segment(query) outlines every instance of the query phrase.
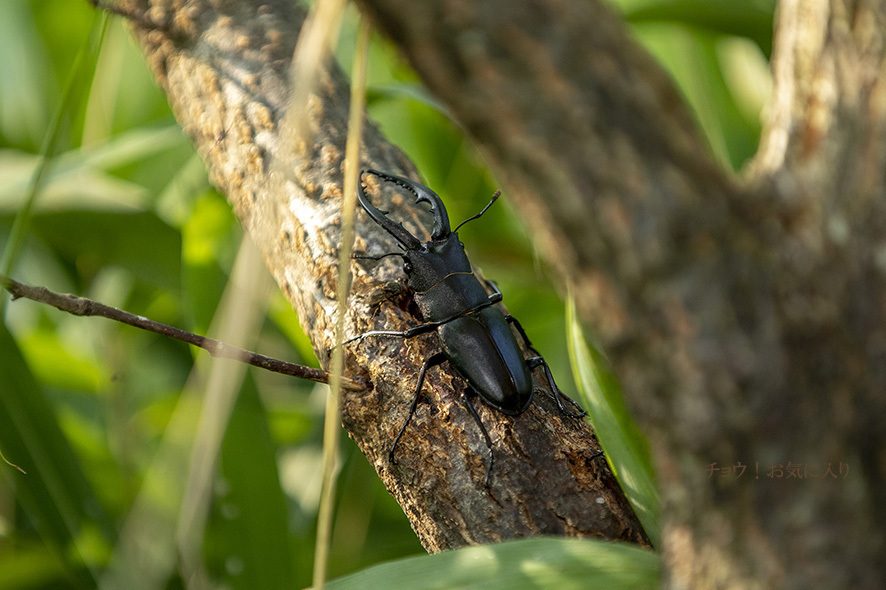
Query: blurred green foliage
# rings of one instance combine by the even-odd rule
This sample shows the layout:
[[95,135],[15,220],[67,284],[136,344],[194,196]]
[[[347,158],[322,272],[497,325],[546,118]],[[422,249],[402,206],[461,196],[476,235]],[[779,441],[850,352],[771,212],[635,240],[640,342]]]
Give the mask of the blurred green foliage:
[[[243,234],[223,197],[210,186],[201,162],[183,136],[119,18],[110,20],[101,46],[74,78],[67,102],[60,103],[77,54],[102,24],[86,0],[5,0],[0,3],[0,246],[7,249],[14,217],[23,204],[55,112],[62,112],[55,154],[27,222],[24,243],[11,275],[19,280],[85,296],[199,333],[208,331],[231,274]],[[152,480],[156,461],[175,441],[170,429],[182,417],[195,429],[197,422],[182,394],[194,366],[195,352],[184,345],[104,320],[76,318],[28,301],[7,302],[0,331],[0,452],[28,474],[0,462],[0,588],[95,587],[123,551],[118,543],[142,497],[154,495],[153,508],[175,516],[178,507],[163,490],[182,489],[184,482]],[[324,387],[250,369],[224,433],[200,539],[200,576],[234,588],[303,587],[309,585],[317,504]],[[737,170],[754,151],[769,81],[765,57],[770,54],[773,1],[748,2],[623,0],[616,2],[637,37],[670,71],[693,107],[717,157]],[[470,144],[388,46],[376,38],[371,49],[369,109],[387,135],[413,158],[430,186],[444,196],[454,221],[477,213],[497,187]],[[563,306],[519,219],[508,208],[506,202],[460,232],[475,262],[502,287],[507,305],[548,359],[564,390],[571,391]],[[394,558],[423,553],[404,516],[352,442],[344,434],[330,573],[334,578]],[[292,361],[317,365],[292,309],[275,289],[263,295],[269,310],[252,348]],[[137,539],[174,556],[161,585],[184,586],[187,560],[176,566],[176,537],[154,536],[148,527]],[[351,10],[338,49],[341,64],[350,64],[355,18]],[[543,548],[532,546],[500,558],[524,565]],[[402,580],[419,579],[430,563],[417,560]],[[447,566],[435,574],[445,587]]]

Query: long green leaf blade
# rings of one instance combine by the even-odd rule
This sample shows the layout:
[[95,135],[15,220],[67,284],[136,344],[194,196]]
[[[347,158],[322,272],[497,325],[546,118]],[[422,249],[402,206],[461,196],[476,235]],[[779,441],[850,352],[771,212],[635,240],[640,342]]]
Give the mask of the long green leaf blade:
[[207,545],[211,545],[217,561],[224,563],[224,581],[229,588],[236,589],[262,588],[267,590],[290,588],[294,577],[286,500],[280,486],[275,454],[276,449],[270,435],[266,414],[253,380],[247,377],[240,392],[223,441],[220,471],[222,485],[217,486],[217,509],[207,534]]
[[588,343],[584,337],[581,326],[576,317],[574,301],[571,295],[567,307],[567,323],[569,354],[574,377],[591,423],[613,469],[634,510],[644,527],[654,546],[659,546],[660,530],[658,519],[659,499],[646,440],[633,423],[623,400],[622,390],[603,353],[596,347]]
[[377,566],[334,580],[327,585],[330,590],[355,590],[369,588],[394,588],[411,590],[502,588],[517,590],[552,588],[559,590],[586,589],[605,590],[658,588],[660,560],[655,553],[631,545],[595,540],[556,538],[534,538],[492,545],[474,546],[432,555],[402,559]]
[[43,539],[69,566],[68,574],[83,587],[95,586],[87,567],[93,556],[86,539],[94,539],[106,528],[102,520],[95,520],[101,510],[75,454],[59,425],[53,408],[31,373],[15,341],[4,325],[0,322],[0,444],[6,457],[28,473],[20,474],[7,465],[2,466],[15,480],[16,495]]

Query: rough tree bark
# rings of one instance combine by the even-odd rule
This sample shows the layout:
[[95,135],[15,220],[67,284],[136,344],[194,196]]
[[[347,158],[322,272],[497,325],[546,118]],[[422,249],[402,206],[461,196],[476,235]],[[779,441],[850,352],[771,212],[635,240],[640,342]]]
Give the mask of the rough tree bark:
[[[886,94],[880,76],[884,66],[886,2],[841,0],[785,1],[780,4],[773,61],[776,93],[759,154],[743,178],[735,178],[714,164],[679,95],[657,65],[632,41],[610,9],[591,0],[464,1],[361,0],[361,6],[402,51],[425,82],[476,140],[561,274],[576,282],[580,312],[602,337],[631,403],[652,441],[664,500],[663,550],[672,587],[875,587],[886,575],[884,553],[884,395],[886,388],[886,208],[884,180]],[[162,26],[134,28],[178,118],[294,305],[322,358],[329,344],[347,87],[333,66],[309,103],[315,143],[284,146],[277,132],[287,98],[286,69],[302,14],[288,1],[122,0],[121,4]],[[588,430],[559,416],[547,395],[515,421],[482,409],[495,441],[498,460],[491,495],[482,492],[483,440],[457,400],[461,386],[447,371],[431,375],[428,409],[420,411],[399,448],[401,467],[389,467],[384,457],[403,417],[417,367],[435,345],[423,342],[380,342],[356,347],[347,366],[370,377],[374,390],[344,398],[343,422],[405,510],[428,550],[547,532],[642,540],[642,534],[606,470],[586,460],[596,447]],[[380,301],[384,283],[398,278],[397,266],[356,264],[351,331],[416,323],[407,300]],[[370,126],[364,138],[365,163],[387,170],[414,173],[412,165]],[[769,465],[790,463],[817,469],[849,465],[846,478],[766,479]],[[708,464],[760,466],[760,479],[709,477]],[[378,229],[363,223],[358,248],[381,253],[389,241]],[[410,203],[385,192],[404,211]]]

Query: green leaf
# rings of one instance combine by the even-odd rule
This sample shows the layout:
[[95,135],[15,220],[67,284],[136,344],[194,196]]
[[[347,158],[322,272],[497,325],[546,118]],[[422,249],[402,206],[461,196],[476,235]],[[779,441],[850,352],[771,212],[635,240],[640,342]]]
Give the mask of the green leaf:
[[77,390],[95,393],[101,391],[101,386],[108,382],[109,378],[104,367],[88,356],[82,348],[72,350],[72,346],[66,346],[54,331],[38,327],[25,337],[19,339],[21,352],[27,360],[32,373],[44,386],[52,386],[70,390]]
[[588,414],[588,418],[618,480],[654,546],[660,546],[659,499],[646,439],[633,423],[624,402],[621,387],[599,347],[589,344],[585,339],[575,313],[574,299],[570,293],[567,309],[567,337],[574,378]]
[[742,3],[731,0],[672,0],[668,1],[654,0],[618,0],[617,4],[621,5],[626,19],[633,23],[656,21],[668,21],[707,30],[721,34],[739,36],[753,40],[767,56],[771,52],[772,36],[776,0],[746,0]]
[[673,78],[689,104],[714,153],[723,163],[737,170],[752,156],[757,146],[760,130],[760,113],[748,120],[737,105],[736,100],[724,77],[720,61],[723,45],[719,37],[707,31],[700,31],[683,27],[678,24],[652,22],[635,26],[634,31],[638,39],[658,60]]
[[96,535],[96,531],[106,528],[101,509],[82,470],[78,459],[61,429],[53,409],[32,375],[13,338],[4,325],[0,325],[0,442],[4,455],[27,472],[23,474],[2,463],[0,467],[6,476],[15,478],[16,496],[46,543],[60,556],[65,556],[71,575],[85,587],[94,586],[95,582],[83,565],[93,563],[96,552],[103,553],[107,550],[107,541]]
[[[146,188],[133,181],[112,175],[110,171],[139,165],[150,159],[172,154],[179,158],[179,153],[188,148],[177,125],[135,129],[121,133],[100,144],[59,154],[52,162],[42,183],[40,196],[35,206],[35,211],[50,210],[143,210],[149,195]],[[34,172],[41,163],[42,156],[7,149],[0,151],[0,211],[14,211],[23,205]]]
[[276,448],[271,438],[265,412],[253,380],[247,377],[237,400],[222,444],[220,472],[222,483],[216,487],[216,510],[207,533],[211,551],[223,569],[226,586],[234,589],[241,588],[290,588],[293,576],[292,565],[291,542],[288,526],[289,520],[286,501],[280,486],[276,462]]
[[66,571],[59,559],[48,547],[39,541],[28,543],[20,543],[12,550],[11,546],[4,548],[0,544],[0,588],[7,590],[32,590],[38,588],[60,588],[65,587]]
[[151,213],[136,213],[132,214],[91,211],[70,211],[56,213],[46,213],[34,215],[31,221],[32,233],[38,236],[64,258],[74,262],[82,275],[93,275],[107,265],[117,265],[131,270],[136,277],[144,282],[177,292],[180,286],[181,274],[181,234]]
[[48,59],[35,25],[33,12],[28,2],[0,2],[0,69],[3,73],[3,82],[0,86],[0,128],[5,139],[20,145],[30,144],[38,146],[48,122],[50,110],[47,99],[51,85],[48,74]]
[[441,589],[506,588],[510,590],[553,588],[558,590],[583,589],[629,589],[658,588],[660,561],[655,553],[631,545],[595,540],[556,538],[534,538],[492,545],[474,546],[432,555],[409,558],[383,564],[332,581],[326,585],[331,590],[345,590],[371,588],[391,588],[421,590]]
[[214,192],[210,192],[195,200],[193,210],[183,222],[181,234],[182,248],[184,294],[197,331],[206,333],[214,316],[226,284],[229,279],[228,275],[241,240],[240,231],[232,212],[222,196]]
[[412,100],[430,107],[448,118],[452,119],[451,114],[444,104],[428,91],[425,86],[416,82],[395,82],[390,84],[380,85],[373,85],[367,92],[367,103],[371,103],[384,100],[398,100],[405,99]]

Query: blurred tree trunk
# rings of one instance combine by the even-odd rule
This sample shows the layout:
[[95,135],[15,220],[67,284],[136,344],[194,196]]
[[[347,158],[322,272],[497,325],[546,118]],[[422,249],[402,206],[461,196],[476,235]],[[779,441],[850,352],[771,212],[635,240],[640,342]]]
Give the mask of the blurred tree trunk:
[[[564,280],[573,281],[582,317],[599,332],[654,452],[664,501],[663,554],[671,587],[876,587],[886,576],[884,545],[886,343],[886,203],[884,196],[886,89],[882,86],[886,2],[788,0],[779,5],[773,60],[775,83],[772,112],[757,156],[741,179],[717,167],[669,78],[634,42],[608,7],[590,0],[461,1],[361,0],[360,4],[479,145]],[[326,69],[307,102],[313,141],[299,141],[279,132],[289,93],[286,73],[302,15],[289,0],[209,2],[205,0],[121,0],[120,5],[139,14],[154,5],[135,32],[177,115],[302,319],[323,361],[330,342],[347,85],[334,66]],[[403,507],[428,550],[544,533],[592,535],[643,542],[643,535],[604,467],[587,460],[596,444],[588,430],[558,415],[547,394],[525,415],[512,420],[482,407],[498,453],[491,494],[483,492],[484,447],[476,427],[457,400],[462,386],[447,371],[432,371],[427,398],[398,449],[401,466],[388,466],[385,455],[403,418],[417,369],[436,345],[430,337],[418,342],[368,342],[353,348],[348,368],[368,374],[375,388],[344,398],[343,422]],[[383,285],[401,275],[396,264],[370,265],[357,262],[350,331],[415,325],[408,299],[395,295],[384,301]],[[364,163],[386,170],[414,175],[414,167],[370,125],[364,137]],[[371,224],[362,224],[357,249],[388,252],[390,240]],[[768,478],[772,466],[799,469],[804,478]],[[712,475],[713,466],[747,466],[743,477]]]
[[[715,586],[875,587],[885,579],[884,518],[886,351],[886,209],[883,166],[886,155],[884,66],[886,2],[786,1],[779,5],[773,66],[776,92],[759,154],[743,179],[731,178],[712,162],[672,84],[627,35],[621,23],[602,4],[584,1],[488,2],[361,0],[364,7],[477,142],[538,234],[549,259],[575,284],[583,317],[602,334],[632,407],[649,432],[661,480],[666,519],[663,548],[672,585]],[[771,465],[789,465],[822,477],[800,480],[766,478]],[[744,478],[711,476],[708,465],[731,466],[748,465]],[[841,478],[823,477],[829,465]]]

